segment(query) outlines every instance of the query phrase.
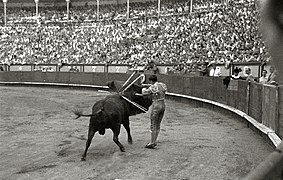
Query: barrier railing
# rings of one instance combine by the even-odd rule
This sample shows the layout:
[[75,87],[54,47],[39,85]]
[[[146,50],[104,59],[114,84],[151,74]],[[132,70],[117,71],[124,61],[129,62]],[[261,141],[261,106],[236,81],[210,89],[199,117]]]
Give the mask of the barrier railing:
[[[101,72],[116,73],[127,73],[131,68],[131,66],[127,64],[64,64],[63,66],[59,64],[13,64],[9,65],[4,63],[3,67],[4,71],[34,71],[39,70],[40,66],[41,67],[45,69],[42,71],[46,71],[50,72],[50,69],[46,69],[51,67],[52,71],[59,72],[68,72],[72,71],[72,68],[76,68],[79,72],[93,72],[97,73],[98,72],[103,73]],[[234,67],[238,67],[244,69],[245,66],[251,68],[252,74],[256,77],[260,77],[262,69],[268,69],[270,65],[268,64],[262,64],[259,62],[236,62],[231,64],[231,66],[227,68],[224,64],[218,64],[216,65],[220,67],[222,76],[230,76]],[[167,72],[168,68],[172,68],[174,66],[171,64],[157,64],[158,70],[160,74],[167,74],[170,72]],[[199,71],[196,69],[192,69],[186,74],[192,75],[199,76]],[[144,67],[140,64],[137,68],[141,69]],[[183,71],[178,73],[178,75],[184,75]]]

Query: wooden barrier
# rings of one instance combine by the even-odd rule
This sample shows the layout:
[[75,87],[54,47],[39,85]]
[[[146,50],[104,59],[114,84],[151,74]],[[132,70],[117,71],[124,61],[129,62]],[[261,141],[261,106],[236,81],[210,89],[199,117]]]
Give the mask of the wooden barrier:
[[278,122],[278,127],[275,128],[279,131],[276,131],[281,139],[283,138],[283,86],[280,86],[278,92],[278,120],[279,124]]
[[61,73],[57,73],[58,77],[57,80],[59,83],[63,83],[68,84],[71,82],[70,79],[70,74],[72,73],[66,72],[59,72]]
[[[282,102],[278,100],[280,95],[282,96],[282,89],[279,94],[279,88],[272,86],[266,86],[256,83],[249,83],[246,81],[232,81],[227,90],[223,84],[223,78],[209,77],[196,77],[173,75],[158,74],[158,79],[166,83],[168,87],[168,91],[180,94],[189,95],[210,100],[231,106],[240,110],[246,113],[261,123],[273,129],[282,137],[283,133],[283,123],[277,119],[282,118],[282,112],[279,112]],[[7,72],[1,72],[0,80],[6,82],[40,82],[53,83],[76,84],[103,85],[108,81],[113,80],[113,79],[123,81],[128,78],[131,74],[123,73],[101,73],[79,72],[48,72],[30,71],[32,72],[24,71],[9,71]]]
[[7,72],[7,74],[5,73],[3,73],[7,75],[5,77],[6,81],[18,82],[21,82],[21,75],[22,73],[18,71],[16,72]]
[[81,77],[81,84],[88,85],[86,84],[91,85],[95,84],[93,80],[94,78],[93,79],[94,73],[84,72],[86,73],[80,73],[82,74]]
[[105,82],[110,81],[114,79],[120,81],[126,81],[130,75],[131,74],[121,73],[107,73],[107,78]]
[[239,97],[237,97],[239,101],[237,109],[241,110],[241,111],[246,113],[247,114],[248,114],[249,104],[249,100],[251,100],[247,97],[249,97],[249,93],[250,89],[249,86],[249,82],[245,81],[239,81],[238,85]]
[[262,97],[262,85],[257,83],[250,83],[249,86],[250,86],[249,91],[250,89],[249,98],[249,102],[248,106],[249,106],[248,114],[259,122],[262,123],[262,99],[265,97]]
[[93,78],[92,76],[93,80],[93,85],[105,85],[105,84],[107,81],[107,74],[105,73],[93,73]]
[[279,110],[278,103],[278,87],[269,86],[265,85],[267,86],[262,86],[262,92],[261,90],[262,96],[262,109],[262,123],[268,127],[274,130],[275,130],[275,132],[279,133],[278,130],[279,123],[278,120],[279,116],[278,111]]
[[[42,73],[42,77],[44,82],[50,83],[54,83],[59,81],[59,74],[61,73],[57,72],[52,72],[48,73]],[[36,82],[38,82],[37,80]],[[36,78],[36,75],[35,76]]]

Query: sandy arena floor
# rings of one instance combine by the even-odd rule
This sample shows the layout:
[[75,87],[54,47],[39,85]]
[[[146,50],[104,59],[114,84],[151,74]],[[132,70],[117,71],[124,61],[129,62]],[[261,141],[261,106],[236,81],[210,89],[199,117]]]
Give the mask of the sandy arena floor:
[[76,107],[84,109],[84,112],[89,113],[94,102],[106,96],[108,94],[91,90],[86,90],[33,87],[0,86],[0,179],[6,180],[45,179],[59,180],[63,179],[72,180],[112,180],[116,179],[127,180],[171,180],[176,179],[185,180],[232,180],[239,179],[244,176],[252,169],[256,167],[273,149],[256,133],[251,130],[243,123],[230,116],[202,108],[195,107],[191,105],[170,100],[167,100],[167,109],[163,120],[157,148],[153,150],[144,148],[150,138],[149,129],[149,113],[137,115],[130,118],[130,125],[134,142],[132,145],[128,144],[125,128],[121,128],[120,141],[126,148],[126,152],[120,152],[118,147],[112,140],[112,133],[109,129],[104,136],[96,134],[93,140],[85,162],[79,161],[84,150],[88,128],[89,118],[74,119],[75,115],[70,112]]

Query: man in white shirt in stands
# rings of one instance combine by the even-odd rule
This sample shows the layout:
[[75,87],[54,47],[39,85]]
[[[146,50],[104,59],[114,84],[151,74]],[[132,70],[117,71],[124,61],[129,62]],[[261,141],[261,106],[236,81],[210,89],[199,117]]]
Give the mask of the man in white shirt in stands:
[[220,77],[221,75],[221,68],[217,66],[216,67],[216,62],[215,61],[211,61],[209,65],[207,66],[210,67],[211,65],[211,69],[209,71],[209,76],[214,77]]
[[267,70],[263,70],[262,73],[262,75],[259,79],[259,83],[263,84],[267,84],[268,79],[267,74]]

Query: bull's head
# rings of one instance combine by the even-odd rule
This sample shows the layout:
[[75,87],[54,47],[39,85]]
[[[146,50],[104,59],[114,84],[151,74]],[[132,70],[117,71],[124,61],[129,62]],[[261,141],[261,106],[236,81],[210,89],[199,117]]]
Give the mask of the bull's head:
[[118,92],[121,87],[122,87],[123,83],[122,81],[110,81],[105,84],[109,87],[109,88],[111,91]]

